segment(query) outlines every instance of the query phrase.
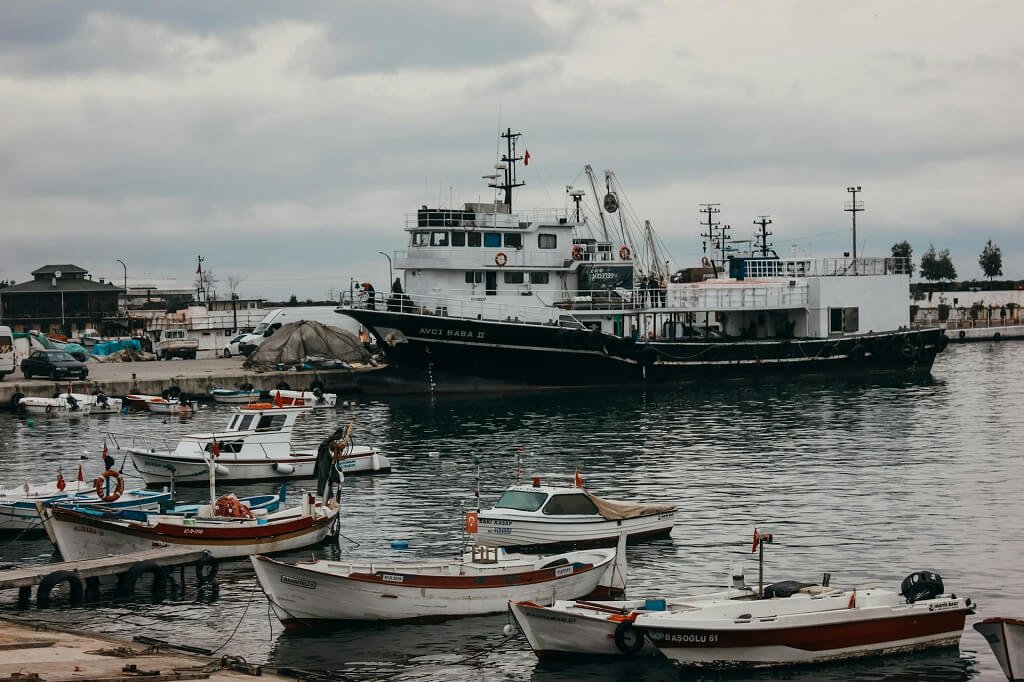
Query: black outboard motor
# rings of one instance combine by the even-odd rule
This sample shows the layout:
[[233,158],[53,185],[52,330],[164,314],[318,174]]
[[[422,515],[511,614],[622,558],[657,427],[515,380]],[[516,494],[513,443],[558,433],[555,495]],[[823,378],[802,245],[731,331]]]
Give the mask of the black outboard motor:
[[67,404],[70,411],[77,411],[79,408],[79,404],[77,399],[72,395],[68,394],[65,400]]
[[322,390],[318,387],[315,387],[312,389],[312,393],[319,404],[324,404],[326,401]]
[[96,400],[97,404],[106,409],[109,405],[108,397],[104,393],[100,392],[96,394]]
[[919,571],[909,575],[902,581],[900,594],[904,596],[909,604],[925,599],[932,599],[944,593],[944,587],[942,579],[937,573],[929,571]]

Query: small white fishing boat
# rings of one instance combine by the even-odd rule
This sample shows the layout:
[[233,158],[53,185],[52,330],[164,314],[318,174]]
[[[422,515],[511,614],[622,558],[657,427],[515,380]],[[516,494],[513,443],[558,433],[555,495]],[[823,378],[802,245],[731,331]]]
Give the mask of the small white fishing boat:
[[96,491],[95,482],[75,481],[65,483],[60,475],[56,483],[36,484],[27,482],[21,486],[0,489],[0,531],[43,530],[35,502],[69,504],[87,507],[101,505],[108,509],[127,510],[158,510],[161,504],[170,502],[170,493],[137,489],[126,490],[110,501],[102,499]]
[[246,404],[260,401],[261,391],[253,389],[236,389],[214,388],[209,391],[211,398],[216,402],[226,404]]
[[92,406],[90,402],[81,402],[73,396],[61,394],[65,397],[22,397],[18,403],[18,410],[28,414],[37,415],[64,416],[84,416],[90,413]]
[[205,482],[210,478],[206,458],[213,458],[217,477],[235,482],[303,478],[312,478],[319,449],[329,448],[335,462],[342,474],[388,472],[391,468],[390,460],[373,447],[352,444],[350,427],[340,428],[322,441],[318,449],[293,449],[291,443],[295,423],[311,408],[299,407],[276,407],[268,403],[253,403],[248,405],[236,407],[222,431],[184,435],[173,448],[163,440],[159,444],[141,437],[112,433],[107,434],[116,448],[123,450],[147,485],[167,483],[184,484]]
[[268,392],[275,405],[282,406],[331,407],[335,407],[337,402],[337,395],[333,393],[325,393],[319,388],[314,388],[309,391],[299,391],[283,389],[275,389]]
[[317,560],[309,562],[284,563],[261,556],[251,557],[257,578],[273,609],[286,628],[293,629],[337,621],[392,621],[431,620],[502,612],[510,600],[525,599],[546,604],[571,594],[579,597],[624,589],[625,582],[624,541],[619,548],[580,550],[547,556],[511,554],[500,548],[477,546],[460,559],[420,561],[401,563]]
[[150,400],[162,397],[157,395],[141,394],[129,394],[123,397],[123,403],[128,406],[135,409],[148,411],[149,409],[148,404]]
[[626,533],[629,542],[669,535],[674,525],[676,506],[668,504],[641,504],[609,500],[595,496],[584,489],[582,479],[577,472],[575,487],[543,485],[539,477],[534,477],[531,485],[514,485],[507,489],[493,507],[479,512],[477,543],[496,546],[530,548],[561,545],[592,546],[614,544],[620,534]]
[[[906,577],[899,592],[869,585],[843,591],[823,585],[786,581],[745,593],[652,599],[623,602],[559,601],[549,607],[521,601],[510,603],[511,615],[538,657],[660,654],[683,666],[722,668],[787,666],[957,646],[968,614],[975,612],[972,600],[946,593],[940,576],[923,570]],[[755,532],[755,547],[768,538]]]
[[118,413],[121,411],[123,403],[122,399],[110,397],[102,392],[98,391],[92,394],[70,393],[61,393],[57,397],[65,400],[74,399],[80,404],[85,404],[89,405],[89,414],[103,414]]
[[169,414],[173,415],[190,414],[194,411],[194,406],[190,401],[177,398],[165,398],[161,396],[157,396],[145,401],[149,411],[158,414]]
[[1015,682],[1024,680],[1024,619],[1020,619],[1004,617],[992,617],[976,623],[972,626],[985,638],[1008,680]]

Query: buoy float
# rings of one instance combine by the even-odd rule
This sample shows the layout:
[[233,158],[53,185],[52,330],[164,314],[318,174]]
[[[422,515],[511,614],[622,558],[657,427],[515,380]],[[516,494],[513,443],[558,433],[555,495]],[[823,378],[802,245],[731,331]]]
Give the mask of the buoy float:
[[408,542],[403,540],[395,540],[390,543],[393,550],[394,549],[408,549]]
[[279,462],[275,462],[272,466],[275,472],[282,474],[292,474],[295,470],[293,465],[288,463]]

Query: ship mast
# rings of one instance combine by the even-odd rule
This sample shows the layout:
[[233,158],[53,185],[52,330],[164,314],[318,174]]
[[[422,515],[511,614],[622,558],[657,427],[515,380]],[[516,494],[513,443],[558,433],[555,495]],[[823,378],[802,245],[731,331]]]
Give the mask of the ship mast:
[[517,182],[516,162],[522,160],[522,157],[517,155],[516,148],[516,142],[521,133],[512,133],[510,128],[501,134],[501,138],[506,139],[507,151],[502,156],[497,168],[503,171],[502,183],[493,182],[488,184],[489,187],[503,190],[504,194],[503,202],[509,214],[512,209],[512,190],[517,187],[525,186],[525,182]]

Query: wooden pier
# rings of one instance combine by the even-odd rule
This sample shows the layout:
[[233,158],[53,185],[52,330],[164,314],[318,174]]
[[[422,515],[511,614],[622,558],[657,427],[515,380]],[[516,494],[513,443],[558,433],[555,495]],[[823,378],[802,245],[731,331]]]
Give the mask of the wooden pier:
[[37,606],[44,609],[49,606],[51,590],[58,584],[68,582],[72,606],[98,593],[99,579],[104,576],[118,576],[118,592],[125,596],[132,596],[138,578],[146,574],[153,574],[154,586],[165,584],[171,568],[195,563],[197,581],[210,580],[216,575],[217,561],[206,550],[172,547],[162,547],[126,555],[118,555],[79,561],[35,565],[0,571],[0,589],[19,589],[19,606],[26,608],[30,605],[32,589],[37,586]]

